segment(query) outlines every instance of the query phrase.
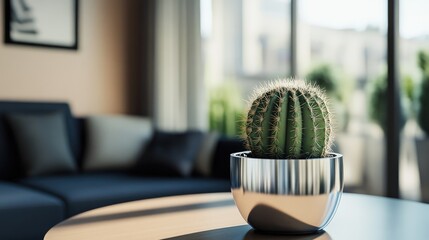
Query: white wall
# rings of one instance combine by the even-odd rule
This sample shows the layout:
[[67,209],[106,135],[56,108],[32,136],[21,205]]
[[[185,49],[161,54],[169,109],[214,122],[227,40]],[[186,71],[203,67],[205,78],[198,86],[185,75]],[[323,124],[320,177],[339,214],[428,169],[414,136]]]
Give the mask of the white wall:
[[[129,16],[131,1],[111,0],[81,0],[79,8],[79,35],[79,51],[61,50],[5,44],[0,41],[0,100],[21,100],[66,101],[70,103],[75,114],[80,115],[103,113],[127,113],[127,88],[130,74],[129,65],[130,54],[129,41],[131,32]],[[4,1],[0,1],[0,34],[3,35],[4,19]]]

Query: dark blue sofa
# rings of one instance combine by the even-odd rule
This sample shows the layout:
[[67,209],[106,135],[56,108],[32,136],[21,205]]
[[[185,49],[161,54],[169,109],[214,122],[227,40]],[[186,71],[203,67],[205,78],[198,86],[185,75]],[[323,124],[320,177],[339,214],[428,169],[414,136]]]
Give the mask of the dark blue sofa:
[[86,173],[81,170],[74,174],[46,176],[27,178],[23,177],[17,152],[11,132],[5,119],[5,113],[41,113],[51,111],[63,111],[66,117],[67,130],[72,150],[78,165],[80,169],[85,149],[85,118],[74,118],[67,103],[18,102],[6,101],[0,101],[0,239],[42,239],[44,235],[52,226],[69,217],[88,210],[108,205],[129,201],[173,195],[229,191],[230,187],[229,178],[229,154],[233,152],[242,151],[242,143],[237,139],[219,138],[212,160],[212,173],[210,177],[198,177],[196,173],[190,178],[147,177],[130,174],[126,171]]

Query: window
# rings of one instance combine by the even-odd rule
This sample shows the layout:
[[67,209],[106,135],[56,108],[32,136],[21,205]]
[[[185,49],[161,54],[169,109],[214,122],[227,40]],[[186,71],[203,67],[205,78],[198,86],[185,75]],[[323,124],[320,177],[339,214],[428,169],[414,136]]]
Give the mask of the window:
[[336,126],[337,132],[335,148],[345,156],[345,186],[347,190],[383,195],[384,145],[384,122],[382,114],[377,114],[383,103],[387,83],[386,72],[386,35],[387,25],[386,1],[380,0],[351,1],[331,0],[300,0],[298,4],[297,49],[298,74],[308,80],[313,81],[325,89],[331,100],[331,106],[335,113],[337,122]]
[[239,135],[239,124],[245,109],[243,100],[248,99],[255,86],[262,82],[281,77],[287,77],[290,70],[290,0],[218,0],[214,1],[208,0],[201,0],[201,24],[204,72],[204,79],[209,89],[209,99],[210,129],[234,136]]
[[425,150],[429,148],[427,137],[428,132],[422,131],[428,127],[423,126],[426,121],[421,119],[420,115],[425,116],[429,114],[425,109],[428,106],[420,99],[429,93],[422,82],[429,80],[429,73],[425,71],[422,61],[425,59],[429,60],[429,25],[421,23],[429,22],[429,15],[426,13],[429,8],[429,2],[424,0],[400,0],[400,23],[399,27],[400,31],[399,51],[399,70],[401,83],[404,126],[401,141],[400,164],[400,184],[402,197],[410,199],[429,201],[429,192],[427,187],[429,183],[426,164],[429,152]]
[[[260,82],[290,75],[292,66],[296,66],[296,76],[315,82],[325,89],[332,100],[332,107],[337,117],[337,140],[334,150],[345,154],[345,180],[346,190],[381,195],[386,194],[386,175],[395,176],[394,170],[386,171],[387,149],[392,148],[387,143],[386,132],[390,132],[389,115],[387,111],[388,97],[394,95],[389,88],[388,70],[399,70],[401,86],[399,95],[402,112],[401,116],[400,185],[404,198],[419,199],[419,180],[428,182],[427,186],[421,187],[429,189],[429,177],[422,173],[418,179],[419,138],[427,139],[418,123],[419,109],[423,109],[419,100],[422,92],[429,92],[429,70],[422,70],[418,58],[419,52],[426,52],[429,65],[429,25],[425,24],[429,19],[426,11],[429,7],[429,2],[422,0],[399,0],[400,6],[390,0],[357,0],[353,1],[325,0],[202,0],[201,18],[203,23],[202,36],[205,81],[211,90],[210,101],[210,115],[212,130],[227,129],[235,129],[234,131],[220,130],[225,133],[237,134],[237,123],[243,113],[242,99],[247,99],[253,88]],[[388,11],[392,6],[399,9],[400,37],[396,39],[394,34],[388,34],[388,24],[395,27],[396,23],[388,23]],[[399,43],[398,69],[389,61],[396,58],[387,52],[388,45],[397,39]],[[428,79],[428,91],[421,91],[423,79]],[[296,27],[296,36],[291,36],[292,25]],[[296,39],[295,48],[291,49],[291,39]],[[296,9],[291,9],[291,1],[296,4]],[[291,10],[297,18],[291,20]],[[296,59],[291,58],[291,52],[296,53]],[[236,127],[225,126],[232,123]],[[426,197],[429,202],[429,190]],[[389,154],[397,155],[389,150]],[[429,143],[424,149],[429,149]],[[427,114],[429,123],[429,109]]]

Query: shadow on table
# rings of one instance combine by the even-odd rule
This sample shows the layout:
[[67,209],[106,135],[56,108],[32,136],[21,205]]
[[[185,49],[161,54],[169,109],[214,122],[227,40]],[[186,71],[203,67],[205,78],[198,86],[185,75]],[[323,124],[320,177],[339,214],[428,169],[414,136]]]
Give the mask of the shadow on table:
[[233,200],[220,200],[204,203],[199,203],[183,205],[165,207],[139,210],[135,211],[121,212],[109,214],[103,214],[92,216],[84,217],[84,216],[77,218],[72,218],[65,222],[60,225],[62,227],[66,227],[81,224],[104,221],[109,221],[123,219],[128,218],[132,218],[148,216],[158,214],[177,212],[187,211],[191,210],[207,208],[213,208],[229,206],[235,205]]
[[183,235],[175,237],[164,239],[167,240],[198,240],[215,240],[219,239],[240,240],[332,240],[329,234],[323,230],[314,234],[298,235],[274,235],[262,233],[254,230],[248,225],[244,225],[240,226],[230,227],[218,229],[206,231]]

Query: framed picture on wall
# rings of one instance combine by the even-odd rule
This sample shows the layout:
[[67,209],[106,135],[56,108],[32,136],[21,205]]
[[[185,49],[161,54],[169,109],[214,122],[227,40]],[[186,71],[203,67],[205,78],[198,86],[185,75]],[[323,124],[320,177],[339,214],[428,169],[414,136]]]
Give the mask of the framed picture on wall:
[[4,40],[6,44],[15,44],[65,49],[78,50],[78,0],[5,0],[4,8],[5,12],[4,27]]

